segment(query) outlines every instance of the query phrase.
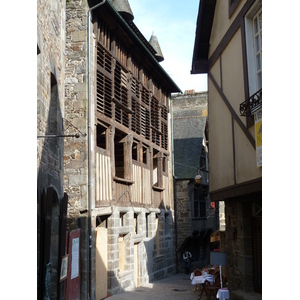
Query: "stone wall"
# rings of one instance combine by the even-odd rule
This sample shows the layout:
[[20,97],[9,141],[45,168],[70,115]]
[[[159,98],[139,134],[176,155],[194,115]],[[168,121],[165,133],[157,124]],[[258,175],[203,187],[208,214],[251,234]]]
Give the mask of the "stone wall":
[[58,0],[38,0],[37,3],[37,137],[38,135],[37,144],[37,277],[38,297],[42,297],[42,290],[44,285],[43,278],[44,269],[41,265],[44,252],[41,241],[43,236],[43,231],[41,233],[43,212],[42,211],[42,193],[49,187],[53,188],[58,198],[52,205],[50,260],[52,264],[52,268],[49,294],[51,299],[57,299],[58,295],[58,278],[59,274],[58,245],[59,204],[63,194],[63,138],[49,138],[49,135],[58,135],[63,134],[64,98],[64,58],[63,54],[65,46],[65,2]]
[[226,276],[228,280],[228,288],[231,290],[238,290],[251,291],[253,288],[252,241],[251,224],[251,219],[253,208],[253,203],[249,202],[242,202],[226,201],[226,227],[225,250],[227,254]]
[[189,197],[189,188],[188,186],[189,180],[177,180],[176,183],[176,189],[175,193],[176,197],[176,206],[177,212],[176,210],[177,218],[177,244],[179,248],[183,243],[187,237],[192,236],[192,230],[191,232],[192,224],[191,205]]
[[[87,285],[91,285],[91,299],[95,299],[95,234],[91,229],[91,240],[89,237],[89,223],[91,222],[89,214],[88,195],[88,121],[88,57],[87,53],[88,45],[88,34],[87,30],[88,18],[88,8],[87,1],[77,0],[67,1],[66,8],[66,37],[65,96],[65,104],[66,134],[80,133],[79,138],[66,138],[64,142],[65,151],[64,154],[64,191],[68,194],[69,198],[67,225],[67,230],[81,228],[81,244],[80,248],[81,262],[81,299],[87,299],[89,291]],[[92,245],[91,250],[89,250],[89,245],[90,241]],[[89,278],[93,281],[89,283]],[[89,275],[91,271],[91,278]]]
[[[156,210],[151,212],[147,209],[139,208],[116,207],[113,213],[108,219],[108,292],[110,295],[118,293],[125,290],[132,290],[135,286],[134,277],[134,273],[137,272],[137,286],[144,285],[148,283],[174,274],[176,270],[174,244],[175,238],[174,234],[173,211]],[[137,265],[135,265],[134,256],[134,245],[137,245]],[[120,250],[119,238],[124,239],[124,249]],[[137,230],[135,229],[134,216],[134,211],[138,214],[137,221]],[[121,222],[120,216],[121,212],[123,215]]]

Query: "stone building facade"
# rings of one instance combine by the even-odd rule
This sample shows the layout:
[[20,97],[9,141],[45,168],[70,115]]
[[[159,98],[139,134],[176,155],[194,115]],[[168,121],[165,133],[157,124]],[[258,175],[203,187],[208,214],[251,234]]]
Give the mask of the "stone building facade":
[[[193,90],[184,92],[184,94],[172,95],[174,155],[174,182],[176,211],[177,263],[179,269],[183,266],[182,253],[186,247],[190,251],[193,257],[193,268],[200,267],[210,264],[210,234],[219,229],[219,206],[211,203],[208,192],[209,185],[208,166],[208,146],[206,142],[205,131],[207,120],[207,92],[198,93]],[[201,175],[202,179],[202,183],[196,183],[195,177]]]
[[[51,299],[100,299],[163,277],[175,272],[175,244],[171,132],[169,107],[171,93],[181,91],[158,63],[164,58],[155,50],[157,46],[148,42],[133,22],[133,15],[128,1],[87,1],[71,0],[65,1],[38,1],[38,48],[38,100],[37,124],[38,146],[38,200],[37,204],[38,218],[38,297],[43,300],[46,295]],[[69,259],[67,278],[60,281],[60,270],[62,259],[66,254]],[[76,233],[79,243],[78,256],[74,256],[71,237]],[[78,258],[77,265],[73,263]]]
[[[51,1],[37,0],[37,137],[37,230],[37,291],[38,299],[44,299],[45,294],[52,299],[57,299],[64,294],[64,286],[59,283],[60,257],[64,254],[63,249],[65,245],[65,240],[62,235],[63,221],[60,221],[66,210],[67,195],[63,191],[63,164],[64,142],[62,137],[64,130],[64,106],[65,58],[64,54],[65,48],[65,5],[64,1],[55,0]],[[52,273],[47,281],[47,271]]]

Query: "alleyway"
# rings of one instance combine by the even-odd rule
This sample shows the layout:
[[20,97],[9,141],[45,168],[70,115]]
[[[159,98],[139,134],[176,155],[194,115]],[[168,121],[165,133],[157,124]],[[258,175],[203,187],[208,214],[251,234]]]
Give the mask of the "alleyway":
[[188,275],[180,273],[173,276],[151,283],[146,287],[138,287],[135,291],[129,292],[125,292],[109,297],[108,300],[151,300],[166,300],[170,299],[175,300],[197,300],[199,297],[199,292],[194,292],[194,286],[192,285]]

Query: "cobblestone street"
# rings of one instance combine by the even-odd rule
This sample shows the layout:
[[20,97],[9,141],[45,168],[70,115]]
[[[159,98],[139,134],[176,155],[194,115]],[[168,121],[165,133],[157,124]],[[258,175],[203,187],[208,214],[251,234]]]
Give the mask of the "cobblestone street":
[[107,299],[112,300],[136,300],[147,299],[163,300],[170,299],[174,300],[178,299],[183,300],[197,300],[199,297],[199,292],[194,292],[194,288],[188,275],[180,273],[173,276],[151,283],[144,287],[138,287],[135,291],[119,293],[119,294],[111,296]]

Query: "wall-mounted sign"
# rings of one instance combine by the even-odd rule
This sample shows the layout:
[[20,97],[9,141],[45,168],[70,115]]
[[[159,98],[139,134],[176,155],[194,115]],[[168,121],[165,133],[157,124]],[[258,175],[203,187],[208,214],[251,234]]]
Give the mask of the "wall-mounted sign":
[[262,165],[262,111],[261,109],[257,111],[256,111],[254,115],[255,123],[255,130],[256,148],[256,153],[257,167],[261,167]]
[[72,241],[72,254],[71,271],[71,279],[75,278],[79,276],[79,238],[74,238]]
[[68,255],[67,255],[62,258],[61,266],[60,277],[60,282],[66,279],[67,279],[68,263]]

